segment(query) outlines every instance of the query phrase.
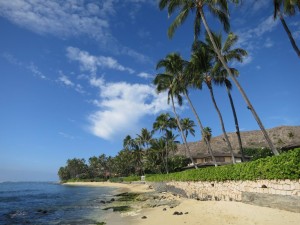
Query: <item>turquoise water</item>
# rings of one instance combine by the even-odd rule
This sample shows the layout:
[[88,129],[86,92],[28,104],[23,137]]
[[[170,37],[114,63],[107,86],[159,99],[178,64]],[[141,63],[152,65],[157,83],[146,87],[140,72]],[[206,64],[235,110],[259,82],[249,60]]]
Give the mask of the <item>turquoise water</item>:
[[6,183],[0,183],[0,224],[39,224],[43,225],[50,224],[94,224],[105,220],[105,213],[108,213],[102,210],[104,204],[100,202],[112,199],[112,190],[114,189],[103,187],[77,187],[43,182],[39,183],[35,182],[8,182]]

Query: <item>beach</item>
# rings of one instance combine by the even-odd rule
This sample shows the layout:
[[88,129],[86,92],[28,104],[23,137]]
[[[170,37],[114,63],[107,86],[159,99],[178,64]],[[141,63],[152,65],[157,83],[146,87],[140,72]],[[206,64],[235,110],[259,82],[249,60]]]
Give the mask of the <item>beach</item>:
[[[263,207],[241,203],[242,202],[210,201],[199,201],[192,199],[188,199],[173,195],[169,193],[161,193],[166,196],[163,198],[171,198],[179,202],[179,205],[175,207],[171,207],[164,205],[152,208],[146,208],[142,207],[138,208],[135,207],[133,211],[120,214],[123,222],[122,224],[153,225],[162,224],[183,225],[181,224],[196,225],[200,224],[211,225],[221,224],[224,225],[241,225],[280,225],[284,224],[289,225],[298,225],[300,220],[300,213],[296,213],[272,208]],[[69,183],[66,185],[105,187],[111,187],[116,188],[115,192],[118,193],[126,192],[145,193],[150,193],[155,191],[148,186],[150,185],[135,183],[131,184],[103,182],[77,182],[75,183]],[[111,224],[108,220],[106,224]]]

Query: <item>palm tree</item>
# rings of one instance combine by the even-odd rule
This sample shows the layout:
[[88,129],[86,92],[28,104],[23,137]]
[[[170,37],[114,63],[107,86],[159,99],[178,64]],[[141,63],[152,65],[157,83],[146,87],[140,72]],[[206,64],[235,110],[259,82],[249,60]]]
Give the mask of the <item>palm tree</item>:
[[[182,98],[178,91],[177,87],[173,81],[175,76],[169,73],[171,72],[170,68],[166,67],[168,65],[165,65],[166,71],[166,73],[164,74],[157,74],[154,80],[154,84],[156,85],[156,89],[158,93],[165,92],[163,91],[168,91],[168,105],[171,99],[173,112],[174,113],[177,124],[187,152],[188,152],[189,156],[190,159],[195,168],[197,168],[196,164],[195,164],[193,159],[191,156],[190,150],[185,136],[182,129],[178,115],[175,108],[174,98],[176,98],[179,105],[182,105]],[[157,67],[158,68],[162,67],[164,63],[162,60],[158,62]],[[172,65],[175,66],[177,65]]]
[[[272,151],[275,155],[279,155],[279,153],[273,144],[260,119],[245,92],[235,77],[230,70],[224,58],[221,53],[218,49],[211,33],[210,27],[208,25],[204,12],[204,7],[207,7],[210,12],[222,23],[225,31],[228,32],[230,27],[229,20],[229,13],[228,4],[227,0],[213,0],[215,1],[207,0],[159,0],[159,7],[161,10],[167,7],[168,9],[168,14],[170,15],[175,12],[180,11],[176,18],[170,26],[168,32],[169,37],[172,37],[177,27],[181,25],[185,21],[189,14],[189,12],[195,12],[196,16],[194,22],[194,37],[196,41],[200,33],[201,23],[202,22],[208,34],[213,46],[213,48],[219,59],[222,64],[242,95],[247,105],[248,109],[250,109],[262,132]],[[236,3],[240,2],[237,0],[231,0],[231,2]]]
[[148,149],[153,135],[153,132],[152,131],[148,131],[146,128],[142,128],[141,133],[142,134],[137,134],[138,138],[138,142],[145,148]]
[[195,136],[195,131],[194,127],[196,126],[193,120],[192,120],[188,118],[184,118],[180,120],[180,121],[182,128],[183,131],[186,137],[187,137],[189,133],[193,136]]
[[[225,85],[228,96],[230,103],[234,119],[238,141],[240,151],[242,155],[242,160],[245,161],[240,133],[238,121],[235,108],[231,94],[232,85],[229,79],[227,79],[228,75],[222,64],[219,60],[213,49],[212,43],[206,33],[206,43],[203,43],[208,50],[213,56],[216,62],[213,69],[214,76],[213,77],[214,83],[218,85]],[[238,41],[238,36],[230,32],[223,45],[222,40],[222,35],[220,34],[212,33],[214,39],[219,49],[227,63],[233,60],[237,60],[239,62],[243,62],[243,57],[247,56],[247,52],[243,49],[237,48],[232,49],[233,45]],[[239,76],[239,72],[234,68],[229,68],[235,76]]]
[[171,53],[166,56],[165,59],[161,60],[160,61],[157,66],[159,68],[164,67],[168,69],[174,76],[175,77],[173,81],[174,85],[178,88],[178,91],[184,95],[188,101],[189,104],[196,118],[201,131],[202,138],[204,141],[207,147],[208,151],[212,158],[214,163],[216,167],[217,165],[210,144],[207,140],[203,135],[204,129],[203,131],[203,126],[198,114],[197,113],[191,100],[189,97],[188,90],[187,88],[192,86],[201,89],[200,85],[196,85],[194,81],[192,81],[190,75],[190,71],[186,68],[188,68],[189,63],[181,58],[180,54],[176,53]]
[[[153,125],[153,130],[155,131],[159,130],[160,132],[164,132],[165,136],[167,136],[166,134],[170,129],[174,129],[176,127],[174,123],[174,119],[167,113],[161,113],[156,119],[156,120]],[[163,160],[167,174],[168,172],[168,157],[169,153],[168,146],[168,141],[165,137],[166,146],[165,144],[165,156],[163,159]]]
[[[297,7],[299,11],[300,9],[300,1],[298,0],[273,0],[274,10],[274,20],[279,16],[281,22],[287,34],[293,48],[298,56],[299,58],[300,56],[300,51],[294,39],[292,34],[287,25],[283,16],[285,14],[291,16],[295,15],[296,11],[296,9]],[[281,7],[283,7],[283,12],[281,11]]]
[[192,70],[194,75],[192,76],[196,77],[204,82],[207,86],[209,90],[211,98],[218,115],[223,133],[229,151],[230,151],[232,159],[232,163],[235,163],[235,160],[233,150],[227,134],[226,131],[222,115],[216,102],[214,95],[212,84],[213,77],[212,72],[212,62],[213,58],[209,51],[202,42],[197,42],[199,43],[194,45],[193,53],[191,58],[190,65],[193,69]]

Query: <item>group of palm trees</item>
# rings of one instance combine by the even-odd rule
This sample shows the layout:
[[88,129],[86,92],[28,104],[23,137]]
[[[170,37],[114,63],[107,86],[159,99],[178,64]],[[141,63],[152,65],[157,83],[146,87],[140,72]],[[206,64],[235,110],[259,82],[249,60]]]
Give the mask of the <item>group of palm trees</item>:
[[[184,119],[180,119],[176,109],[175,100],[180,107],[183,101],[183,96],[185,97],[196,118],[198,124],[205,144],[214,164],[217,165],[210,143],[211,131],[210,127],[204,127],[189,96],[189,89],[201,89],[202,85],[206,85],[210,93],[211,98],[218,115],[225,140],[232,157],[232,163],[235,163],[234,152],[226,131],[222,115],[215,99],[213,85],[220,85],[225,87],[231,107],[234,119],[239,148],[243,158],[244,156],[242,143],[237,116],[231,93],[232,86],[231,79],[241,94],[262,132],[270,148],[274,155],[278,155],[279,153],[273,144],[260,119],[244,90],[236,78],[239,74],[236,68],[231,68],[227,65],[234,60],[240,62],[242,62],[247,53],[244,49],[234,47],[238,40],[238,36],[230,32],[229,13],[229,8],[228,3],[240,4],[239,0],[168,0],[159,0],[159,8],[162,10],[167,8],[169,16],[174,13],[179,13],[168,29],[168,36],[172,38],[177,28],[184,23],[190,13],[195,13],[194,24],[194,41],[192,48],[190,60],[183,59],[179,53],[171,53],[157,63],[157,69],[165,69],[162,73],[157,74],[154,81],[158,93],[167,91],[168,95],[168,105],[171,101],[174,117],[173,119],[168,113],[159,115],[153,125],[153,131],[158,130],[165,136],[159,139],[152,139],[153,132],[150,132],[146,129],[142,129],[141,135],[134,139],[128,136],[124,139],[124,149],[129,148],[138,152],[136,162],[139,168],[143,168],[143,150],[148,149],[148,153],[159,146],[165,150],[161,158],[167,173],[168,171],[168,157],[170,149],[174,149],[175,137],[171,130],[175,128],[179,130],[183,144],[188,154],[193,165],[197,168],[191,156],[187,139],[188,132],[194,135],[194,122],[188,118]],[[284,19],[284,15],[294,15],[297,9],[300,10],[300,0],[273,0],[274,10],[274,19],[279,17],[289,37],[291,43],[298,56],[300,57],[299,50],[287,25]],[[220,21],[226,33],[228,33],[226,40],[223,40],[221,33],[216,33],[210,30],[206,17],[208,11]],[[199,40],[200,34],[202,23],[206,31],[204,41]]]
[[[231,68],[227,65],[233,60],[242,62],[244,57],[247,56],[247,52],[240,48],[232,48],[239,38],[235,35],[231,31],[224,42],[221,35],[211,31],[206,18],[206,12],[208,11],[220,21],[227,33],[230,31],[229,12],[228,1],[224,0],[217,0],[213,1],[207,0],[159,0],[159,8],[162,10],[167,8],[169,15],[179,12],[167,31],[170,38],[174,35],[176,28],[180,26],[186,19],[190,13],[195,12],[194,27],[194,44],[193,42],[191,57],[189,61],[183,60],[179,53],[171,53],[157,63],[157,69],[164,68],[164,72],[156,75],[154,82],[158,93],[168,91],[168,103],[172,103],[173,112],[187,152],[190,152],[186,139],[175,105],[177,99],[178,105],[182,105],[182,96],[185,96],[195,116],[201,131],[203,139],[207,146],[208,151],[211,155],[213,162],[216,163],[211,147],[200,119],[189,97],[188,90],[192,88],[195,89],[201,89],[203,84],[208,87],[215,108],[218,114],[223,133],[228,149],[231,153],[232,157],[232,162],[235,163],[235,161],[232,147],[227,135],[222,116],[215,99],[213,89],[213,84],[225,86],[229,99],[234,118],[237,136],[240,150],[243,156],[243,150],[237,116],[230,91],[232,87],[229,77],[237,87],[246,103],[248,108],[252,113],[260,128],[270,148],[274,155],[278,155],[279,153],[273,144],[260,119],[244,90],[236,78],[239,73],[235,68]],[[288,34],[293,47],[299,56],[299,51],[282,15],[294,15],[296,10],[300,8],[300,0],[273,0],[274,8],[274,20],[278,15]],[[204,41],[199,40],[200,29],[202,24],[204,25],[206,32]],[[229,2],[239,4],[239,0],[231,0]]]

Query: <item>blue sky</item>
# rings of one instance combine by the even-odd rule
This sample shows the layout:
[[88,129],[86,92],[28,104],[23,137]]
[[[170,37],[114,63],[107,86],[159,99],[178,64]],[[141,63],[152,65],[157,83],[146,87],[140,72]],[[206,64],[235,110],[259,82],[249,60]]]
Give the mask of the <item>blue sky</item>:
[[[92,156],[101,154],[114,155],[122,148],[122,140],[128,134],[135,135],[144,127],[151,129],[153,121],[159,114],[170,110],[165,94],[157,95],[151,83],[156,72],[155,68],[157,61],[172,52],[180,52],[185,59],[189,58],[193,34],[191,17],[177,31],[171,41],[167,36],[167,29],[174,17],[168,18],[167,11],[160,11],[155,0],[78,0],[54,1],[34,0],[0,0],[0,72],[1,76],[0,89],[0,181],[41,180],[57,180],[57,171],[59,167],[65,165],[66,159],[75,157],[87,159]],[[300,62],[293,50],[279,21],[273,21],[271,4],[266,1],[249,0],[236,8],[231,6],[231,30],[240,36],[238,45],[247,50],[249,54],[242,64],[233,64],[240,72],[240,81],[266,127],[270,128],[281,125],[300,125],[299,84]],[[205,126],[210,126],[215,136],[221,134],[218,120],[209,97],[208,90],[204,87],[202,91],[191,91],[191,97]],[[242,130],[259,129],[238,92],[234,86],[233,93]],[[225,89],[216,86],[215,91],[217,101],[223,114],[227,131],[235,131]],[[300,21],[299,13],[292,18],[287,18],[287,22],[296,38],[296,42],[300,45]],[[209,23],[214,31],[221,32],[220,25],[208,14]],[[194,118],[186,104],[180,111],[180,116]],[[195,138],[189,137],[190,141],[200,140],[198,130]]]

